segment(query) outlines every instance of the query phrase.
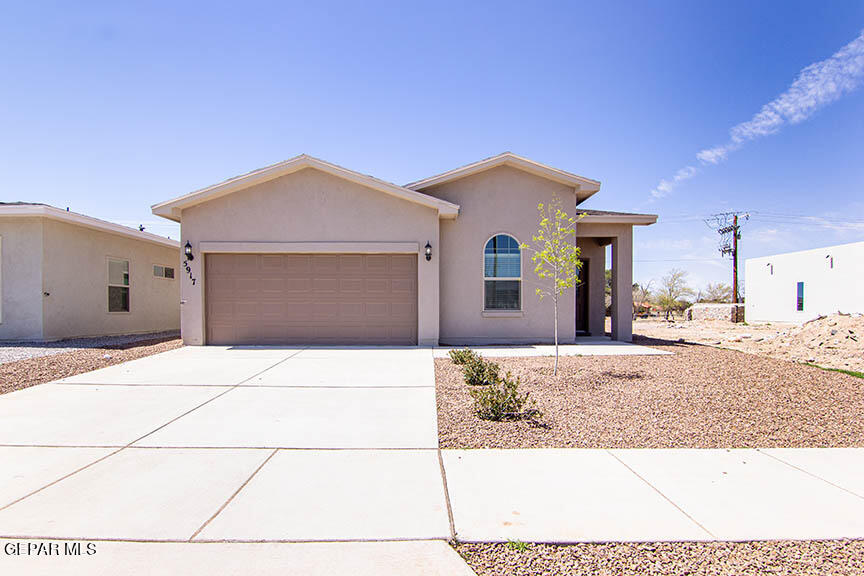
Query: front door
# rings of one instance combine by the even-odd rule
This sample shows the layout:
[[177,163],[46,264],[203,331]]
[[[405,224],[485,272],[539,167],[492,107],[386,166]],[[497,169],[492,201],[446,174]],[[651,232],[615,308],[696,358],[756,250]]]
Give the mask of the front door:
[[576,296],[575,317],[575,322],[576,336],[580,335],[585,336],[590,335],[589,324],[589,260],[582,260],[582,266],[580,272],[580,280],[575,289]]

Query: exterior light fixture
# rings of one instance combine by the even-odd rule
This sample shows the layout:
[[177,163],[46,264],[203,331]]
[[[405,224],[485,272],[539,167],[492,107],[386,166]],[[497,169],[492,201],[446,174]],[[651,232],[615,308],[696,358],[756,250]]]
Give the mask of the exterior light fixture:
[[834,262],[833,258],[834,257],[829,254],[830,255],[826,255],[825,259],[829,259],[829,266],[832,270],[833,268]]
[[191,244],[188,240],[185,245],[184,250],[185,256],[187,260],[194,260],[194,256],[192,252],[192,248]]
[[427,261],[430,261],[432,257],[432,249],[431,245],[427,240],[427,244],[425,246],[425,257]]
[[770,274],[771,275],[773,275],[773,264],[769,263],[765,265],[769,268]]

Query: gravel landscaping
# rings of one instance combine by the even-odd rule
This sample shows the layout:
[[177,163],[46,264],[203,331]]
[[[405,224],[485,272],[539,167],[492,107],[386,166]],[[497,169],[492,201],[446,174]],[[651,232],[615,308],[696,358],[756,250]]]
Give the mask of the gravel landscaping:
[[647,356],[561,357],[558,377],[552,377],[552,357],[492,359],[521,380],[520,390],[528,391],[543,414],[540,425],[527,421],[494,422],[481,420],[474,413],[472,400],[458,368],[448,359],[435,359],[439,436],[441,448],[723,448],[746,447],[841,447],[864,446],[864,379],[787,361],[705,346],[636,337],[633,342],[675,352],[671,355]]
[[180,334],[176,331],[154,333],[122,335],[90,338],[81,338],[69,339],[51,342],[0,342],[0,364],[44,356],[69,352],[81,349],[116,347],[141,342],[177,338]]
[[0,394],[2,394],[105,367],[170,350],[182,346],[182,341],[172,332],[170,336],[156,337],[152,335],[146,340],[122,338],[99,339],[99,347],[78,348],[70,350],[61,348],[61,352],[45,355],[40,355],[17,361],[0,363]]
[[836,575],[859,575],[864,573],[864,541],[856,540],[836,541],[791,541],[676,543],[592,543],[568,545],[460,544],[455,548],[479,576],[505,575],[532,576],[557,574],[614,576],[673,575],[712,576],[745,576],[767,574],[795,576]]

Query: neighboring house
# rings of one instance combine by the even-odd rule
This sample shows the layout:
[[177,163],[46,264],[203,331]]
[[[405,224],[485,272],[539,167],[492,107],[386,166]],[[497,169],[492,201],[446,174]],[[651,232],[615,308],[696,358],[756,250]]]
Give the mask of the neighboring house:
[[748,322],[771,321],[802,322],[819,316],[838,312],[849,313],[864,313],[864,241],[817,249],[780,254],[766,257],[747,259],[745,265],[745,317]]
[[54,340],[68,338],[177,330],[179,326],[179,278],[180,249],[177,241],[46,205],[23,203],[0,203],[0,340]]
[[579,334],[603,336],[605,247],[613,245],[613,339],[632,340],[632,227],[656,222],[654,215],[582,210],[577,206],[599,190],[600,183],[507,153],[401,187],[304,155],[154,206],[152,213],[182,223],[182,240],[191,255],[191,276],[182,276],[182,333],[185,344],[440,344],[547,342],[553,340],[552,302],[538,300],[533,262],[518,249],[539,229],[538,204],[559,197],[570,214],[586,213],[578,225],[578,242],[584,261],[585,285],[569,293],[560,308],[562,342],[573,342]]

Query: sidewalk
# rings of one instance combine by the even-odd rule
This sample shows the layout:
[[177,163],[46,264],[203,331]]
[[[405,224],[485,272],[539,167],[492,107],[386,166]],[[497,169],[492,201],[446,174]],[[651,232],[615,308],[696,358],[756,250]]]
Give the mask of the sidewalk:
[[841,449],[620,450],[537,449],[531,450],[445,450],[443,455],[457,538],[462,541],[497,541],[552,542],[813,539],[864,538],[864,448]]

